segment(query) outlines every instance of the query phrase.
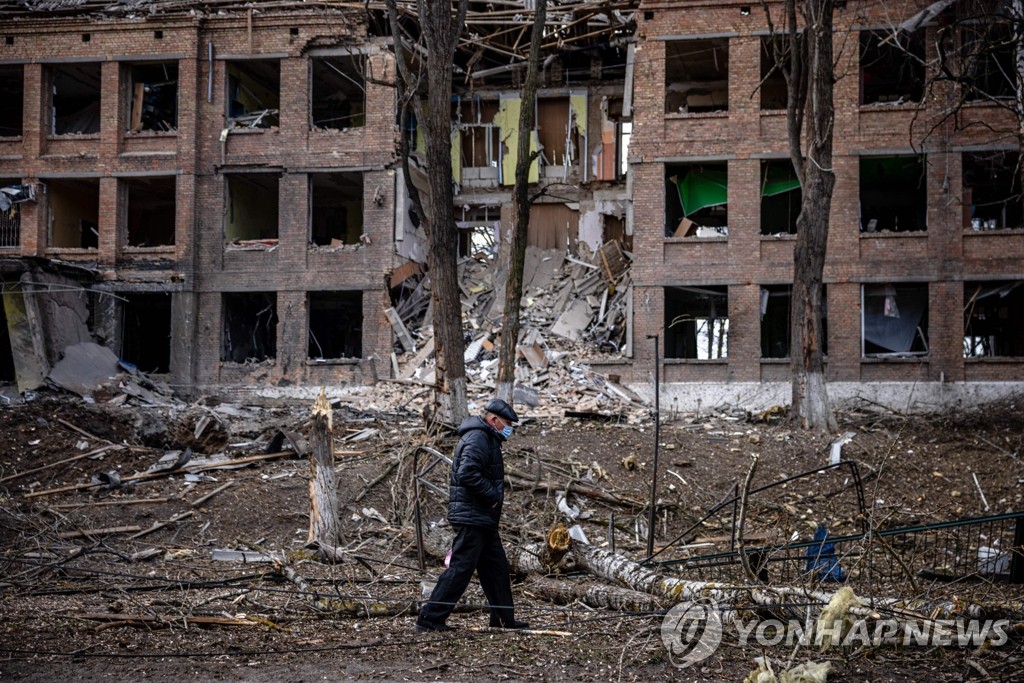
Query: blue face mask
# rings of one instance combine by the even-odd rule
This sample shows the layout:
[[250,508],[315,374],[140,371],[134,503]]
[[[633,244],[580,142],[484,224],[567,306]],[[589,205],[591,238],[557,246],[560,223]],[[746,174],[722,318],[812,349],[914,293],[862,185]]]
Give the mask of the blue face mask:
[[500,432],[505,439],[507,439],[511,437],[513,433],[513,427],[510,425],[506,425]]

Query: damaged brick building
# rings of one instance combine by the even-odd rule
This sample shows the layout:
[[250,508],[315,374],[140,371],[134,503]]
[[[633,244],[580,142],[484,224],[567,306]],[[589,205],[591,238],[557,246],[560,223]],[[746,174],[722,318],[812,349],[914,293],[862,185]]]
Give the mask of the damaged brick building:
[[[0,224],[0,261],[7,335],[0,347],[0,380],[37,387],[67,344],[95,340],[144,371],[165,374],[180,391],[363,384],[393,375],[395,294],[422,275],[426,243],[411,216],[395,150],[398,134],[417,144],[415,122],[397,121],[392,54],[382,5],[350,10],[324,3],[54,0],[22,3],[0,15],[0,182],[12,198]],[[769,64],[765,15],[757,2],[678,0],[671,2],[560,3],[549,9],[553,40],[544,50],[537,101],[524,104],[521,93],[532,4],[472,5],[466,39],[460,43],[452,106],[455,214],[468,255],[478,233],[495,237],[508,227],[520,108],[534,105],[537,119],[529,243],[587,261],[609,242],[631,256],[624,339],[587,359],[648,396],[657,353],[664,388],[678,406],[729,401],[754,406],[788,401],[789,294],[800,191],[787,158],[785,88]],[[942,15],[902,32],[899,50],[886,39],[894,25],[933,3],[910,0],[885,4],[837,3],[836,180],[825,274],[827,376],[838,397],[860,395],[884,402],[946,402],[999,387],[1019,390],[1024,358],[1024,216],[1021,212],[1019,150],[1012,113],[987,95],[1006,96],[997,77],[1003,56],[995,52],[984,97],[968,98],[958,125],[927,126],[947,104],[925,93]],[[604,305],[582,300],[583,321]]]

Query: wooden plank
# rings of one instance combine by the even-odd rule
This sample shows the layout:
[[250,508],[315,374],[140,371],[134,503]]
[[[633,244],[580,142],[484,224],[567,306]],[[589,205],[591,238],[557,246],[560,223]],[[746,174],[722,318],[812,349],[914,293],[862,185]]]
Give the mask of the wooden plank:
[[416,352],[414,340],[394,308],[385,309],[385,314],[398,337],[400,342],[405,350],[411,353]]

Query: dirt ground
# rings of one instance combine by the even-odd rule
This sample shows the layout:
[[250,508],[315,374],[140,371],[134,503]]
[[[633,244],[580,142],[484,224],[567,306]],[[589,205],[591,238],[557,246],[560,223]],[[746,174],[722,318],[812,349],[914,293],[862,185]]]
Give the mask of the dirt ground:
[[[1003,646],[830,649],[744,646],[727,637],[713,656],[682,672],[675,668],[660,636],[663,612],[631,614],[547,602],[532,592],[535,576],[516,579],[517,615],[549,635],[488,630],[479,588],[471,588],[468,607],[452,616],[453,634],[415,634],[412,607],[442,567],[433,557],[420,572],[416,550],[412,478],[414,455],[421,445],[448,454],[455,442],[410,412],[360,410],[359,403],[339,403],[334,414],[336,469],[345,563],[322,564],[306,549],[309,513],[309,460],[295,453],[309,434],[308,406],[265,408],[209,403],[165,408],[86,403],[77,397],[44,393],[36,400],[0,408],[0,678],[24,681],[190,680],[233,681],[408,680],[741,681],[754,667],[754,658],[765,654],[781,662],[830,661],[833,681],[1019,680],[1023,650],[1020,625]],[[1019,511],[1022,507],[1024,399],[944,415],[898,415],[868,405],[840,414],[841,432],[850,434],[841,458],[857,463],[757,492],[749,500],[744,533],[751,543],[808,539],[821,522],[835,535],[857,532],[865,521],[879,530]],[[662,415],[658,446],[656,547],[667,546],[742,483],[757,453],[752,489],[828,464],[832,437],[795,432],[774,415],[734,413]],[[652,419],[601,419],[593,417],[528,419],[506,446],[506,465],[533,481],[594,487],[628,502],[622,506],[575,494],[567,498],[590,542],[643,559],[655,445]],[[998,605],[1021,598],[1021,586],[975,577],[941,581],[910,566],[873,574],[852,554],[843,565],[857,594],[919,596]],[[554,521],[567,521],[553,492],[519,485],[507,493],[502,535],[509,544],[536,542]],[[706,552],[727,550],[733,523],[727,508],[686,535]],[[721,581],[743,578],[733,566],[678,571],[681,577]],[[427,486],[422,489],[424,525],[443,518],[443,500]],[[226,469],[193,470],[217,453],[235,459],[282,452]],[[768,564],[769,582],[799,582],[798,562]],[[187,446],[193,455],[181,470],[139,478],[152,467],[170,466]],[[284,565],[239,558],[278,552]],[[426,478],[442,486],[447,473],[443,462]],[[235,560],[214,559],[215,551],[236,551]],[[669,547],[660,558],[683,558],[682,550]],[[860,477],[864,511],[860,507],[853,474]],[[432,461],[428,451],[420,450],[419,468]]]

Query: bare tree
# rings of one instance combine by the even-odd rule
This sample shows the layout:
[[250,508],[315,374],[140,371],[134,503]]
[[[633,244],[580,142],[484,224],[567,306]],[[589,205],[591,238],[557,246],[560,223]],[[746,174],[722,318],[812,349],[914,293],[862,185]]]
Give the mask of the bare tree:
[[792,392],[791,419],[807,430],[835,431],[837,426],[828,396],[823,364],[822,283],[831,205],[835,179],[832,163],[835,110],[833,100],[835,76],[833,54],[833,0],[785,0],[782,24],[777,32],[766,1],[762,3],[768,20],[775,65],[783,74],[787,87],[787,128],[790,158],[802,189],[801,209],[796,222],[797,232],[794,260],[794,277],[791,300],[791,356]]
[[530,153],[531,132],[534,126],[535,101],[546,10],[546,0],[536,0],[534,23],[522,99],[517,146],[517,160],[512,204],[513,222],[509,249],[502,251],[508,255],[504,309],[502,319],[502,342],[499,349],[499,362],[496,391],[497,396],[512,404],[515,376],[516,350],[520,327],[520,304],[523,287],[523,275],[531,200],[528,195],[529,169],[539,156],[539,152]]
[[[452,3],[426,0],[416,3],[419,31],[415,40],[402,28],[396,0],[386,0],[398,70],[397,84],[400,115],[404,121],[411,109],[424,137],[428,182],[430,194],[426,207],[412,181],[409,140],[402,134],[399,147],[407,189],[413,208],[428,238],[428,259],[434,315],[436,371],[436,402],[449,404],[439,406],[438,415],[450,415],[451,421],[457,424],[467,417],[467,383],[464,358],[465,344],[462,329],[460,293],[457,274],[458,238],[453,208],[450,107],[454,56],[468,7],[468,0],[458,0],[453,12]],[[425,86],[427,106],[420,99]]]

